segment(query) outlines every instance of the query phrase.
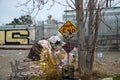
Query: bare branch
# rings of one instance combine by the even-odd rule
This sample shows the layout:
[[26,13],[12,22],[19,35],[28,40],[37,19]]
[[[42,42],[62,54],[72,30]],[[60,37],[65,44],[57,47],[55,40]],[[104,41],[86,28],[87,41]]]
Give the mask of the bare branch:
[[[41,9],[43,9],[44,5],[47,4],[48,1],[50,0],[27,0],[26,2],[23,3],[22,4],[18,3],[18,6],[15,7],[21,7],[21,6],[25,6],[27,9],[26,10],[21,9],[21,11],[22,11],[28,14],[33,14],[35,12],[35,14],[33,18],[36,16]],[[30,5],[30,7],[28,5]],[[30,5],[30,4],[32,4]],[[32,6],[31,5],[32,5]],[[27,7],[28,7],[28,8]],[[36,10],[37,10],[37,11]],[[36,12],[35,12],[36,11]]]
[[54,0],[57,4],[64,6],[69,6],[58,1]]
[[46,10],[49,10],[54,6],[55,2],[56,1],[52,0],[53,3],[50,5],[49,9]]
[[120,4],[120,2],[117,3],[111,6],[113,7],[119,4]]
[[101,19],[101,23],[102,21],[108,28],[111,33],[112,29],[110,25],[104,20],[106,19]]
[[83,24],[85,28],[86,19],[87,21],[88,14],[89,10],[88,12],[89,6],[88,2],[90,1],[86,0],[86,2],[85,2],[87,6],[86,9],[85,17],[84,18],[84,22],[83,20],[84,23]]
[[73,5],[75,6],[75,2],[72,0],[70,0]]
[[32,19],[34,19],[37,15],[39,13],[40,9],[38,9],[36,13]]
[[32,0],[30,0],[26,1],[26,2],[22,4],[18,3],[19,4],[15,7],[27,6],[31,1]]
[[70,8],[74,10],[75,8],[67,1],[69,0],[66,0],[66,2]]

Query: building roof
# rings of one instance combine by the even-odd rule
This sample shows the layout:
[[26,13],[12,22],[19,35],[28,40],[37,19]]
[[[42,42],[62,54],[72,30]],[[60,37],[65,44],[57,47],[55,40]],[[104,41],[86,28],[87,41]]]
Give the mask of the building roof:
[[34,28],[32,25],[32,27],[24,25],[14,25],[16,26],[12,25],[2,25],[1,27],[0,25],[0,30],[6,30],[19,29],[27,29]]

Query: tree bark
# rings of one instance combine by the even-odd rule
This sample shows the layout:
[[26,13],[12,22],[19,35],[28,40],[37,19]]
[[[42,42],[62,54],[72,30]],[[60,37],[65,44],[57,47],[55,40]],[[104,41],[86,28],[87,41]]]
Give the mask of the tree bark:
[[[88,28],[87,43],[86,42],[85,34],[84,15],[83,0],[75,0],[76,13],[76,17],[78,30],[79,30],[77,34],[78,44],[78,69],[81,76],[81,74],[83,75],[87,75],[87,76],[84,76],[80,79],[85,80],[90,80],[90,76],[89,78],[88,75],[89,75],[92,73],[94,58],[95,49],[96,45],[98,31],[99,23],[99,15],[98,13],[100,12],[98,7],[98,10],[96,10],[95,11],[96,8],[95,4],[96,6],[96,4],[94,0],[89,0],[89,2],[88,6],[89,4],[88,8],[89,6],[88,13],[89,13],[88,18],[88,26],[87,24]],[[95,12],[96,11],[96,15]]]
[[84,29],[85,31],[84,26],[84,17],[83,4],[83,0],[75,0],[76,13],[76,17],[78,30],[79,30],[77,34],[78,44],[78,65],[79,73],[82,73],[82,70],[83,72],[86,66],[85,63],[85,54],[84,56],[85,50],[85,36]]
[[95,21],[94,18],[95,14],[94,16],[95,9],[95,5],[94,0],[89,0],[89,11],[88,9],[89,14],[88,27],[88,36],[87,40],[88,38],[87,45],[87,59],[86,63],[87,67],[87,72],[91,73],[90,72],[92,71],[92,67],[91,69],[92,65],[93,62],[92,61],[93,55],[92,57],[93,53],[92,49],[93,47],[93,42],[92,44],[94,36],[93,34],[94,22]]

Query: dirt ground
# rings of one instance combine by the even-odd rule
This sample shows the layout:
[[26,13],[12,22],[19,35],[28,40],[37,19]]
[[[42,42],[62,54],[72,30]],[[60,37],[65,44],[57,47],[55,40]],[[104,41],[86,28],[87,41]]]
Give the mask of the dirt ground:
[[11,71],[10,61],[15,60],[21,60],[25,59],[29,52],[29,50],[0,50],[0,80],[7,80],[9,75],[10,75]]
[[113,75],[116,74],[120,74],[120,52],[118,51],[110,51],[108,52],[109,51],[103,52],[102,51],[103,55],[102,57],[98,57],[96,53],[95,62],[94,64],[96,65],[93,67],[97,68],[95,69],[101,72],[106,73]]
[[[95,69],[106,73],[113,74],[120,73],[120,52],[103,52],[103,56],[102,57],[98,57],[96,53],[95,64]],[[11,71],[10,61],[15,60],[21,60],[25,59],[29,52],[29,50],[0,50],[0,80],[7,80],[9,75],[10,75]]]

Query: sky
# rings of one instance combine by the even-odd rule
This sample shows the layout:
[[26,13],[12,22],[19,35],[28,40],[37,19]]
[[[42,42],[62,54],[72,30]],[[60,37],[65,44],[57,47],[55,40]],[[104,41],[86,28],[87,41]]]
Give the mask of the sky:
[[[20,10],[25,8],[23,7],[16,7],[18,3],[22,3],[27,0],[0,0],[0,25],[6,24],[11,22],[14,18],[17,18],[21,16],[27,14],[24,12]],[[49,10],[48,11],[49,6],[43,6],[45,7],[41,10],[40,11],[38,15],[36,16],[36,20],[43,21],[41,20],[46,20],[48,15],[52,15],[52,17],[53,19],[62,21],[62,15],[64,14],[64,10],[66,10],[66,7],[64,6],[58,5],[60,4],[56,4]],[[111,3],[115,4],[120,0],[115,0]],[[57,0],[60,1],[62,4],[62,2],[65,3],[65,0]]]
[[[17,18],[21,16],[21,15],[25,15],[26,13],[20,10],[24,8],[25,9],[24,7],[17,7],[15,6],[19,3],[22,3],[26,0],[0,0],[0,25],[4,24],[9,23],[15,18]],[[40,20],[46,20],[48,15],[52,15],[52,18],[58,20],[62,20],[62,15],[64,14],[64,10],[67,8],[65,6],[61,6],[61,5],[56,4],[49,10],[48,11],[49,7],[50,6],[44,6],[44,8],[43,9],[38,12],[40,13],[36,16],[36,20],[42,21]],[[61,2],[64,2],[64,0],[61,0]]]

